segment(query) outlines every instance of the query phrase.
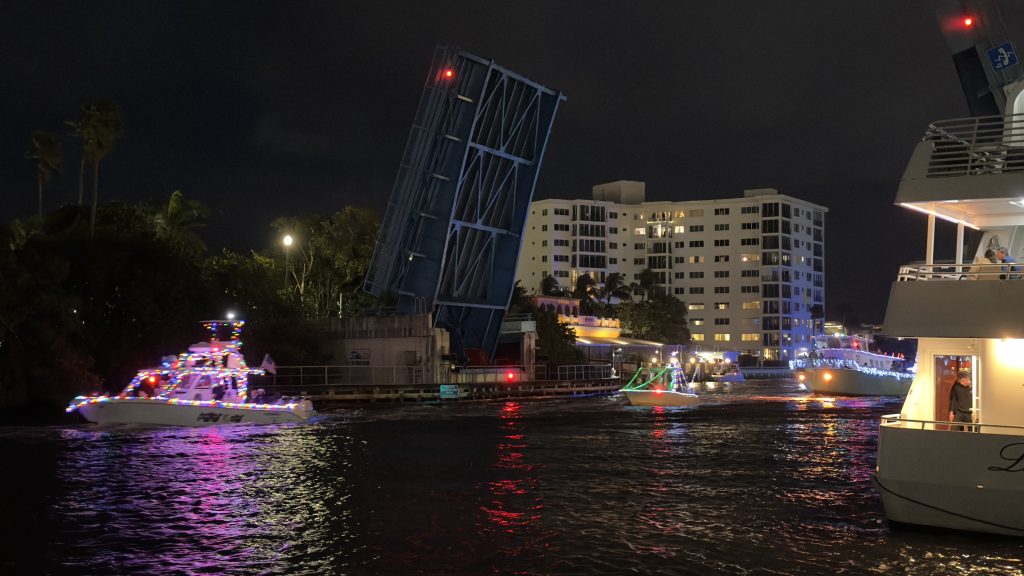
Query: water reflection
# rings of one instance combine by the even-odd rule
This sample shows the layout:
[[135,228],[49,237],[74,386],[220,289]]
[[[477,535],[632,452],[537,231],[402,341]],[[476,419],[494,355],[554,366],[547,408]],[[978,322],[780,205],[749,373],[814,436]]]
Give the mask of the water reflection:
[[883,399],[803,399],[789,387],[739,382],[732,393],[717,395],[695,408],[638,409],[616,399],[376,407],[307,426],[188,429],[48,430],[14,433],[0,429],[0,449],[19,465],[17,490],[8,504],[14,513],[0,516],[9,548],[0,558],[1,574],[260,574],[433,575],[528,574],[617,576],[621,574],[786,574],[1021,574],[1021,540],[889,527],[870,481],[880,415],[894,412],[896,402]]
[[541,521],[544,504],[537,489],[536,466],[528,461],[527,454],[529,447],[522,412],[522,405],[518,402],[510,401],[503,404],[499,412],[499,437],[496,447],[496,459],[492,467],[497,476],[485,483],[489,498],[481,507],[486,519],[483,531],[497,541],[499,554],[504,557],[503,561],[513,562],[543,545],[535,530]]
[[69,430],[62,432],[67,444],[58,471],[66,491],[53,512],[67,532],[76,534],[63,561],[66,567],[117,573],[220,573],[230,567],[235,573],[274,573],[296,565],[330,567],[337,551],[308,549],[298,555],[287,544],[299,530],[323,546],[352,540],[353,527],[348,525],[344,508],[329,513],[328,508],[345,501],[347,488],[334,473],[333,463],[343,459],[345,453],[302,428],[285,426],[277,427],[212,427],[193,429],[126,429],[106,431]]

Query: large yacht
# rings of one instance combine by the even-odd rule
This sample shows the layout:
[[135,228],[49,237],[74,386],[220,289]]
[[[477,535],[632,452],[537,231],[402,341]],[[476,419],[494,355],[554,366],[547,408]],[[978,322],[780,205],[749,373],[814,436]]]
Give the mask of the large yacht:
[[[1007,114],[932,122],[917,145],[899,187],[896,204],[928,215],[925,261],[901,267],[891,290],[882,332],[887,335],[918,338],[917,372],[900,412],[881,418],[875,482],[890,521],[965,530],[1024,536],[1024,295],[1024,273],[1010,261],[992,261],[1001,246],[1011,257],[1024,255],[1024,113],[1024,98],[1019,85],[1007,87]],[[940,262],[934,259],[937,220],[956,226],[956,261]],[[973,254],[964,255],[964,232],[968,228],[978,231],[972,234],[979,243]],[[955,396],[960,423],[952,423],[951,404]],[[968,381],[971,387],[953,392],[954,381]]]

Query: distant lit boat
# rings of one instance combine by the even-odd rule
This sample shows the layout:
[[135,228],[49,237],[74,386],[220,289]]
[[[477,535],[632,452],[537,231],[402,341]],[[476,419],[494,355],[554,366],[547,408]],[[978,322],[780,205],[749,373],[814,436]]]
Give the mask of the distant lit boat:
[[746,380],[736,364],[732,363],[722,363],[711,370],[711,377],[715,382],[728,383],[743,382]]
[[[916,376],[898,414],[882,415],[878,438],[877,470],[873,477],[887,517],[896,522],[1024,537],[1024,312],[1024,281],[1018,268],[992,262],[987,253],[1003,246],[1019,259],[1024,247],[1024,206],[1021,201],[1021,185],[1024,180],[1024,114],[933,121],[916,148],[899,186],[895,203],[929,215],[924,261],[901,266],[890,291],[883,327],[886,336],[918,339]],[[957,253],[954,262],[934,262],[937,225],[954,228],[961,239],[967,225],[978,230],[975,254]],[[969,379],[970,390],[956,390],[956,397],[969,396],[968,413],[955,414],[965,423],[951,422],[952,386]],[[1006,110],[1022,110],[1024,99],[1017,82],[1015,92],[1007,91]],[[951,214],[949,225],[935,222]]]
[[[312,403],[306,398],[281,398],[271,401],[262,397],[262,391],[249,391],[248,378],[251,374],[262,375],[263,369],[249,369],[240,351],[241,344],[239,338],[244,321],[207,321],[202,324],[212,333],[209,341],[195,344],[178,356],[169,356],[161,366],[141,370],[122,392],[115,396],[79,396],[72,401],[66,411],[80,413],[87,421],[103,424],[147,424],[189,426],[201,426],[217,424],[266,424],[305,421],[312,415]],[[231,328],[230,340],[218,341],[217,330]]]
[[643,369],[638,370],[632,379],[621,391],[626,397],[630,404],[636,406],[690,406],[699,403],[699,397],[686,389],[685,375],[678,362],[674,362],[670,365],[662,368],[647,380],[642,379]]
[[853,396],[903,396],[907,394],[913,379],[913,374],[903,369],[903,359],[869,351],[869,340],[863,335],[847,336],[820,336],[815,339],[815,347],[811,357],[791,361],[791,366],[799,381],[812,393],[828,395]]

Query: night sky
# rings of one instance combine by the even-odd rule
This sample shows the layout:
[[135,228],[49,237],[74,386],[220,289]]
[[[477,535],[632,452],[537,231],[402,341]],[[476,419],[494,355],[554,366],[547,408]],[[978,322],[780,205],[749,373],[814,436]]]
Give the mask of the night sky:
[[[35,213],[35,167],[23,157],[31,130],[65,131],[64,121],[77,117],[82,100],[107,97],[121,104],[126,134],[100,168],[101,200],[165,199],[178,188],[216,211],[204,235],[213,251],[263,249],[275,241],[269,222],[279,215],[330,214],[349,204],[384,211],[436,44],[455,45],[567,94],[568,100],[560,107],[534,198],[588,198],[593,184],[621,179],[646,180],[648,201],[740,197],[744,188],[769,187],[828,207],[826,298],[830,320],[849,307],[863,320],[882,321],[888,291],[899,264],[924,257],[925,216],[892,205],[898,183],[913,148],[930,120],[969,115],[950,55],[928,0],[644,2],[405,2],[46,1],[16,0],[0,4],[0,184],[4,195],[0,215],[4,222]],[[44,198],[48,210],[77,198],[77,148],[68,143],[64,171]],[[1000,4],[1016,41],[1024,3]],[[952,257],[953,243],[938,247],[937,257]]]

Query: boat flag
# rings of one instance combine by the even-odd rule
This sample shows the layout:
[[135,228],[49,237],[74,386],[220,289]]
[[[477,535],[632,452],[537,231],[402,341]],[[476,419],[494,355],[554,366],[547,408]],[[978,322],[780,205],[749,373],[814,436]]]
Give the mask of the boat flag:
[[276,375],[276,365],[272,359],[269,354],[265,354],[265,356],[261,364],[261,368],[267,372]]

